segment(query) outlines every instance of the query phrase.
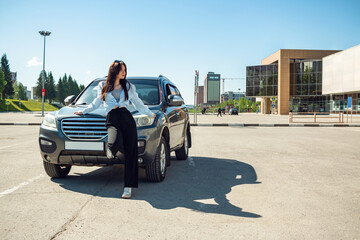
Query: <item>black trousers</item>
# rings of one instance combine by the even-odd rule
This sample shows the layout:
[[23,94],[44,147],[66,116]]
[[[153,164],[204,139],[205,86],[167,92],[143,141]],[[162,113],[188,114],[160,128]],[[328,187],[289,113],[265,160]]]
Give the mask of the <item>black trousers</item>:
[[[114,157],[119,150],[123,152],[125,156],[125,164],[124,187],[129,187],[138,188],[138,157],[137,134],[137,130],[135,121],[131,114],[125,107],[113,109],[108,113],[107,118],[106,125],[108,133],[108,146],[112,152]],[[121,142],[123,143],[124,149],[121,149]]]

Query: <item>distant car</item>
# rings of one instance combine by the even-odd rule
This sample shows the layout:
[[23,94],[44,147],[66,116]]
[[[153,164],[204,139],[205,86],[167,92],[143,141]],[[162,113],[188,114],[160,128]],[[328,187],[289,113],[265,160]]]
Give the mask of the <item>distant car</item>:
[[238,110],[236,108],[232,108],[231,110],[230,108],[229,114],[232,115],[238,115]]

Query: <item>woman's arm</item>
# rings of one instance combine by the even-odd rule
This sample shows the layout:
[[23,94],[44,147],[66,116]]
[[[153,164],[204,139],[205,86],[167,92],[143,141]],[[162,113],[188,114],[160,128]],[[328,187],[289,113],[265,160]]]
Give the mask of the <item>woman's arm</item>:
[[90,112],[95,110],[102,104],[101,95],[101,91],[104,84],[104,82],[100,82],[98,85],[97,97],[96,97],[88,107],[80,111],[74,112],[74,114],[80,115],[89,113]]
[[138,96],[138,94],[134,85],[132,83],[130,88],[129,95],[129,100],[133,103],[135,107],[140,113],[148,115],[150,117],[154,117],[156,116],[142,101]]

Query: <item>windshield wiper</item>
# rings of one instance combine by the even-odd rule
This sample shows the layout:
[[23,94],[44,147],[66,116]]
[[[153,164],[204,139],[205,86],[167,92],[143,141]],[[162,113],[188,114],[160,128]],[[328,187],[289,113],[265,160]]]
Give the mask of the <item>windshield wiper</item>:
[[78,103],[75,105],[84,105],[89,104],[85,102],[83,103]]

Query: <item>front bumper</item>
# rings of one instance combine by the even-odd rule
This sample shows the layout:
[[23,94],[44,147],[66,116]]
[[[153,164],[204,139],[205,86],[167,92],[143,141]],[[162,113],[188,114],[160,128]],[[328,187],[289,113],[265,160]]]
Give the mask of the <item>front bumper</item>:
[[[107,137],[96,142],[102,142],[104,146],[103,150],[69,150],[65,149],[65,141],[74,141],[67,138],[60,129],[61,128],[56,129],[41,125],[40,130],[39,137],[40,153],[44,161],[55,164],[57,164],[91,166],[102,166],[118,164],[123,164],[125,161],[125,156],[120,152],[116,153],[115,159],[108,159],[105,152]],[[149,164],[155,159],[156,151],[160,141],[161,131],[161,126],[157,126],[141,127],[137,129],[138,139],[138,156],[143,161],[139,165],[145,165]],[[80,140],[75,142],[81,142]]]

